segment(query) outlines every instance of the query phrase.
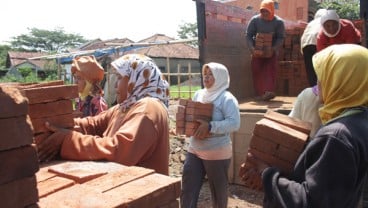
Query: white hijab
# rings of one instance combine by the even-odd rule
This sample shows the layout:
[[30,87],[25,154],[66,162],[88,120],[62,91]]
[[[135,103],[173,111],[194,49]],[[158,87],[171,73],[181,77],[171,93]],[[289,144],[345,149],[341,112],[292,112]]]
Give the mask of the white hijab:
[[205,103],[211,103],[221,94],[228,88],[229,88],[230,81],[229,74],[227,69],[223,64],[212,62],[205,64],[202,69],[202,74],[207,65],[208,66],[212,73],[214,77],[215,81],[213,85],[209,88],[204,88],[204,93],[202,98],[202,102]]
[[[340,31],[341,27],[340,21],[340,17],[339,16],[335,10],[327,10],[321,18],[321,23],[323,31],[323,32],[326,36],[331,38],[336,36]],[[338,22],[338,29],[336,33],[334,34],[330,34],[324,29],[323,24],[329,20],[333,20],[337,22]]]

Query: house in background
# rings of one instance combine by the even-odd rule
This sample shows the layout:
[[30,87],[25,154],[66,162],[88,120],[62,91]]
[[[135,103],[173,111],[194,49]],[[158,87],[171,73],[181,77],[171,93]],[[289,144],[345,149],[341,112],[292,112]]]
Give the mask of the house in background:
[[[172,73],[200,73],[199,53],[199,49],[192,46],[186,43],[175,43],[169,44],[170,42],[176,40],[162,34],[156,34],[137,43],[162,43],[160,44],[128,50],[125,54],[136,53],[143,54],[152,58],[161,70],[162,72],[167,74]],[[175,75],[167,77],[170,83],[174,85],[178,83],[178,77]],[[181,77],[181,81],[186,81],[189,77]]]
[[8,51],[7,57],[6,60],[6,68],[8,69],[8,73],[12,74],[16,76],[21,76],[20,69],[30,68],[32,71],[36,72],[39,77],[44,77],[45,75],[45,70],[47,70],[47,66],[48,62],[47,60],[29,60],[29,58],[47,55],[46,53],[34,52],[26,52]]

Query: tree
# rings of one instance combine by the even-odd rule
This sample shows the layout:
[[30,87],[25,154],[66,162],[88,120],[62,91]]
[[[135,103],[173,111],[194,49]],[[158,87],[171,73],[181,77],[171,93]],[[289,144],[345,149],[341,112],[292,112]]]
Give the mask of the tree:
[[31,51],[48,52],[52,53],[53,52],[65,52],[69,48],[76,47],[88,41],[83,38],[83,37],[77,34],[66,34],[62,28],[57,28],[51,31],[42,29],[32,28],[28,28],[30,34],[22,34],[16,37],[12,37],[12,41],[10,41],[11,47],[12,49],[16,49],[24,51]]
[[[182,39],[198,38],[198,34],[197,23],[185,23],[180,25],[179,24],[178,36]],[[192,41],[194,42],[190,42],[189,44],[195,47],[198,47],[198,41]]]
[[0,70],[3,69],[5,69],[6,63],[7,54],[9,50],[11,50],[10,46],[6,45],[0,45]]
[[328,2],[329,1],[324,2],[319,5],[320,8],[333,9],[337,12],[340,18],[355,20],[360,19],[360,2],[356,0],[342,0],[338,1],[334,1]]

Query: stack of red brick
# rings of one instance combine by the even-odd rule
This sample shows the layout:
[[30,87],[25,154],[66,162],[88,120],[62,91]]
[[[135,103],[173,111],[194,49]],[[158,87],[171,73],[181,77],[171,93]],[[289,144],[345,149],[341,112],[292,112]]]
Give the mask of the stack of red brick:
[[36,174],[37,178],[37,185],[39,193],[39,198],[38,207],[102,207],[106,208],[117,207],[131,207],[144,208],[148,207],[167,208],[179,208],[179,198],[181,187],[181,182],[180,178],[174,178],[153,172],[154,170],[141,167],[131,166],[126,166],[111,162],[80,161],[52,161],[54,162],[42,164],[40,171]]
[[[271,166],[279,168],[282,173],[286,175],[290,174],[298,157],[303,150],[306,143],[309,137],[309,133],[311,129],[311,124],[273,111],[268,110],[262,119],[256,123],[250,143],[249,151],[255,156]],[[262,182],[260,174],[255,172],[249,171],[253,168],[253,164],[247,162],[247,154],[245,161],[241,166],[239,173],[246,186],[256,190],[262,190]]]
[[27,98],[29,103],[29,114],[34,130],[33,132],[35,136],[49,131],[45,127],[45,122],[47,121],[59,127],[66,128],[70,128],[74,126],[73,118],[79,115],[73,108],[73,99],[78,98],[78,90],[77,85],[65,85],[63,81],[53,81],[49,82],[40,83],[32,84],[20,84],[16,87],[21,90]]
[[199,119],[204,120],[208,122],[212,120],[212,118],[213,104],[209,103],[201,103],[186,99],[180,99],[176,115],[176,134],[179,135],[193,136],[194,132],[198,128],[199,122],[196,121]]
[[257,57],[269,58],[270,57],[273,55],[272,46],[272,34],[270,33],[257,33],[255,41],[254,55]]
[[276,94],[281,95],[296,96],[305,88],[309,86],[306,73],[303,56],[301,50],[300,40],[304,30],[304,26],[302,26],[291,29],[287,29],[285,38],[283,43],[283,47],[280,48],[278,57],[279,61],[279,65],[277,73],[277,79],[276,81],[277,85]]
[[24,97],[18,89],[0,84],[0,130],[1,134],[0,141],[0,185],[1,207],[27,207],[38,202],[38,194],[35,174],[39,169],[37,153],[36,149],[32,146],[33,138],[32,125],[28,113],[29,108],[27,99]]

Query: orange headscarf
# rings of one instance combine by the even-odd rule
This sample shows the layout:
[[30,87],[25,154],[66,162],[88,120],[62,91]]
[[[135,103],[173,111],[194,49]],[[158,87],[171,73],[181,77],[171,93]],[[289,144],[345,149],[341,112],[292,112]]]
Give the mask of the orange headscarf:
[[260,9],[260,10],[263,9],[267,10],[268,12],[269,10],[270,16],[271,17],[267,20],[271,21],[274,17],[275,13],[274,12],[274,1],[272,0],[264,0],[261,2]]

